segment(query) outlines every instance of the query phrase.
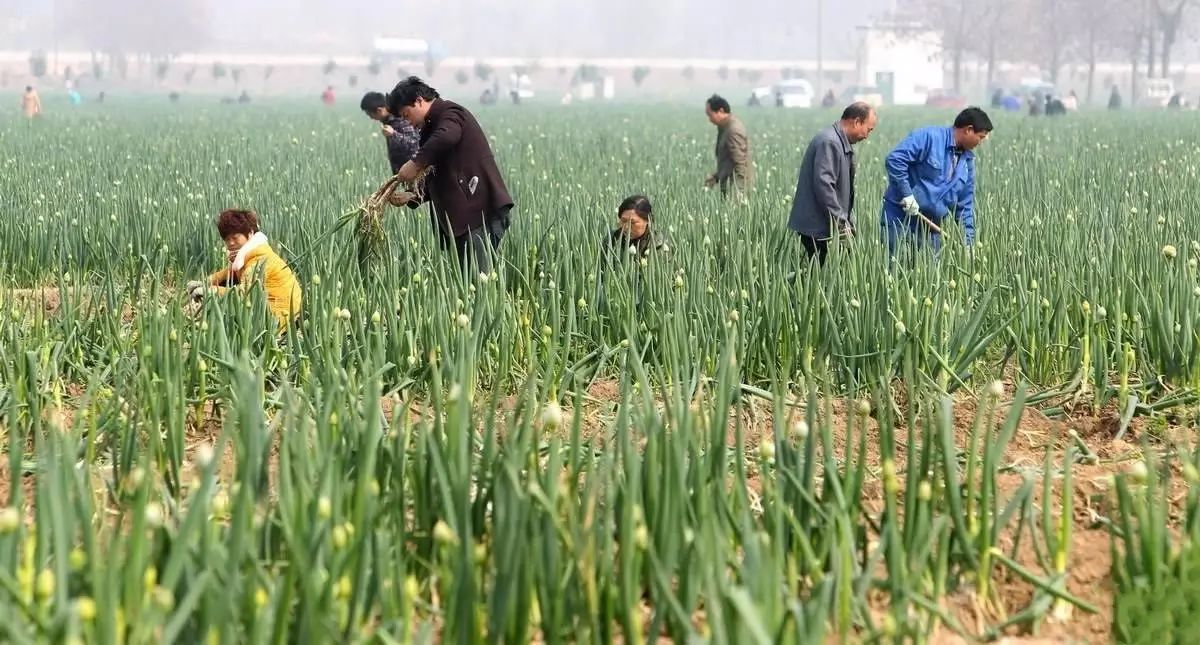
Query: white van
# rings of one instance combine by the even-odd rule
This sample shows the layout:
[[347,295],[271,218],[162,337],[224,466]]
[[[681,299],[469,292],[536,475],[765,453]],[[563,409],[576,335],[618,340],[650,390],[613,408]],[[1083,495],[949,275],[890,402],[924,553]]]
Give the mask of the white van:
[[805,79],[792,79],[779,82],[773,86],[773,95],[771,99],[777,107],[796,108],[811,108],[814,102],[815,94],[812,84]]
[[533,82],[528,74],[518,74],[514,72],[510,74],[509,81],[509,93],[510,97],[515,97],[520,100],[529,100],[535,97]]
[[1159,78],[1145,79],[1144,91],[1142,101],[1142,105],[1153,107],[1166,107],[1171,98],[1175,93],[1175,88],[1172,80]]

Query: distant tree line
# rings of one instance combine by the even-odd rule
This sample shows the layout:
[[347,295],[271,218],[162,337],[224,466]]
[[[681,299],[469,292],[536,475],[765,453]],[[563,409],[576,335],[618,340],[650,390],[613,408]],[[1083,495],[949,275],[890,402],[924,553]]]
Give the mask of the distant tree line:
[[1052,82],[1057,83],[1064,66],[1081,63],[1087,70],[1087,93],[1089,100],[1095,89],[1097,62],[1121,60],[1129,63],[1134,85],[1130,91],[1136,94],[1138,77],[1165,77],[1169,76],[1173,50],[1180,38],[1200,24],[1200,0],[912,0],[909,5],[918,21],[941,32],[954,88],[961,89],[964,61],[982,61],[986,66],[987,84],[992,86],[999,61],[1032,63],[1040,67]]

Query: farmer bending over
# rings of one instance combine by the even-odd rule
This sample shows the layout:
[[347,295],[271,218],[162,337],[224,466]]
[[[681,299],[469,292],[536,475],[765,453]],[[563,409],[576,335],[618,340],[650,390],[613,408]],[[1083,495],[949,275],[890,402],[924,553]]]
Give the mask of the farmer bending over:
[[194,298],[202,297],[205,293],[226,294],[232,289],[240,293],[246,293],[254,283],[260,281],[265,291],[268,305],[281,326],[285,326],[299,314],[301,305],[301,289],[293,273],[282,258],[272,250],[264,233],[259,230],[257,215],[253,210],[224,210],[217,218],[217,229],[225,244],[228,255],[229,265],[210,276],[207,282],[193,281],[187,284],[188,293]]
[[974,204],[975,180],[975,156],[973,150],[989,136],[993,129],[992,123],[984,110],[970,106],[958,115],[952,127],[929,127],[915,130],[888,155],[885,162],[888,184],[882,205],[881,230],[889,250],[889,257],[893,257],[901,240],[906,239],[915,244],[927,239],[936,253],[941,247],[941,228],[952,213],[963,227],[967,246],[971,246],[975,239]]
[[378,92],[368,92],[361,100],[360,107],[369,118],[381,124],[381,134],[386,138],[388,159],[393,174],[397,173],[404,164],[415,156],[419,148],[419,133],[409,122],[389,112],[386,103],[386,96]]
[[425,180],[424,189],[432,206],[432,215],[443,246],[448,249],[452,243],[461,266],[465,269],[472,263],[478,273],[491,274],[493,256],[510,224],[510,214],[513,204],[485,133],[473,115],[463,106],[440,97],[437,91],[415,76],[398,83],[388,97],[388,110],[420,129],[420,148],[415,157],[401,167],[395,176],[402,182],[412,182],[425,172],[432,173]]

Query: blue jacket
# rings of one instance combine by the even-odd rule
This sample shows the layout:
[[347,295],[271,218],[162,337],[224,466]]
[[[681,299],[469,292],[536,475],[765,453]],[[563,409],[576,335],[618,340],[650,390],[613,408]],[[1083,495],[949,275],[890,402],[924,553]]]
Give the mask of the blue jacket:
[[954,165],[955,147],[953,127],[930,127],[915,130],[888,155],[885,161],[888,183],[884,198],[884,219],[900,220],[905,217],[899,202],[908,195],[915,197],[922,213],[939,226],[943,219],[952,212],[964,229],[967,245],[973,244],[975,237],[974,213],[975,165],[973,151],[961,151],[958,163]]

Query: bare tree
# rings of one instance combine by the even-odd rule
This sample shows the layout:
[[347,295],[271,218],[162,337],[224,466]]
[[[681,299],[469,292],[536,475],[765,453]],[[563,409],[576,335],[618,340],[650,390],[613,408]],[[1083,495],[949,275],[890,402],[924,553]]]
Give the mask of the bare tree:
[[1155,0],[1149,0],[1150,8],[1144,15],[1143,20],[1147,23],[1144,33],[1147,73],[1148,78],[1155,78],[1155,69],[1158,58],[1156,53],[1157,39],[1156,18],[1154,8]]
[[981,31],[974,41],[978,53],[986,62],[986,84],[989,89],[993,86],[999,56],[1012,54],[1011,46],[1013,41],[1012,20],[1019,12],[1015,10],[1015,3],[1002,0],[980,0],[980,13],[974,17],[973,22]]
[[[1069,24],[1072,28],[1071,43],[1078,56],[1086,65],[1087,80],[1085,102],[1091,103],[1095,97],[1097,64],[1100,59],[1128,50],[1132,46],[1136,48],[1138,37],[1137,30],[1130,21],[1131,17],[1140,20],[1140,10],[1128,0],[1068,0],[1064,8],[1068,14],[1078,17]],[[1131,57],[1135,62],[1138,55],[1135,50]]]
[[957,91],[961,91],[964,61],[969,57],[976,57],[986,62],[986,82],[989,87],[994,83],[998,61],[1002,58],[1012,59],[1020,49],[1015,27],[1028,12],[1031,3],[1046,0],[918,0],[916,8],[925,26],[940,32],[946,56],[951,65],[952,87]]
[[1161,57],[1160,68],[1162,77],[1167,78],[1170,73],[1171,51],[1177,40],[1180,28],[1183,23],[1185,9],[1190,5],[1194,4],[1194,0],[1154,0],[1154,8],[1158,26],[1161,33]]
[[[1045,65],[1050,73],[1050,83],[1058,84],[1058,72],[1062,71],[1062,66],[1066,60],[1066,43],[1056,34],[1049,34],[1041,40],[1045,47]],[[1051,30],[1055,30],[1062,22],[1064,0],[1041,0],[1044,13],[1043,23]]]
[[950,55],[954,92],[962,91],[962,60],[971,46],[971,35],[967,33],[972,23],[966,18],[978,0],[931,0],[935,3],[934,11],[930,12],[930,17],[938,23],[942,32],[942,46],[947,49]]
[[1112,7],[1117,26],[1110,37],[1116,50],[1126,54],[1130,63],[1130,101],[1136,103],[1139,89],[1139,68],[1142,54],[1147,52],[1147,75],[1152,77],[1153,71],[1154,34],[1150,19],[1152,13],[1154,0],[1127,0]]
[[961,91],[962,69],[964,58],[973,45],[971,30],[974,26],[975,10],[988,0],[923,0],[922,5],[925,23],[930,28],[941,32],[944,49],[951,63],[952,73],[952,88],[957,92]]

